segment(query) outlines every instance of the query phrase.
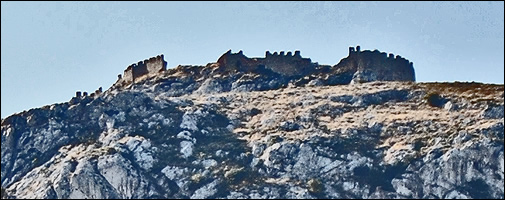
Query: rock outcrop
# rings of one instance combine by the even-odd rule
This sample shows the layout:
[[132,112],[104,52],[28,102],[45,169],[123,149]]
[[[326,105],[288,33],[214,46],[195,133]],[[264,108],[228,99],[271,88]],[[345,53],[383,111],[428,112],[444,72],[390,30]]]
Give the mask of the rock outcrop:
[[[500,198],[504,198],[504,120],[503,116],[504,86],[478,83],[413,83],[414,73],[393,71],[388,74],[387,61],[375,60],[366,61],[368,54],[363,57],[350,56],[335,66],[323,66],[303,61],[299,53],[295,53],[297,62],[280,61],[284,66],[278,68],[258,59],[251,64],[244,55],[227,53],[218,62],[203,66],[182,66],[124,84],[118,82],[112,87],[91,97],[74,97],[73,101],[37,108],[7,117],[1,121],[1,173],[2,197],[15,198]],[[310,67],[309,71],[282,71],[292,66]],[[372,76],[353,76],[362,69],[369,69]],[[240,63],[230,61],[229,55],[236,56]],[[403,68],[400,64],[391,68]]]

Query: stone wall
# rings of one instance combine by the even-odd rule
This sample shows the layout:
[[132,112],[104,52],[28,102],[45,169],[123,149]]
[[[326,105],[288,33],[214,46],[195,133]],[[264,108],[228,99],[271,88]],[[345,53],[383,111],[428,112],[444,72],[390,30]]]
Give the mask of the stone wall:
[[309,58],[302,58],[299,51],[295,51],[293,55],[291,51],[286,53],[283,51],[271,53],[267,51],[264,58],[249,58],[244,55],[242,51],[240,51],[237,53],[231,53],[231,49],[218,59],[217,63],[226,70],[253,71],[257,69],[258,67],[263,66],[277,73],[287,76],[292,76],[303,75],[310,72],[310,70],[314,68],[314,66]]
[[258,59],[259,63],[260,63],[266,67],[277,73],[289,76],[303,75],[310,72],[314,66],[309,58],[302,58],[299,51],[295,51],[294,56],[290,51],[285,54],[282,50],[278,55],[276,51],[274,54],[270,54],[267,50],[265,59]]
[[394,56],[394,54],[390,53],[381,52],[377,50],[372,51],[368,50],[361,51],[359,46],[349,48],[349,56],[343,59],[336,65],[336,69],[341,69],[352,70],[354,74],[352,82],[353,83],[376,81],[415,81],[415,74],[412,62],[398,55]]
[[[134,65],[132,69],[133,78],[132,82],[133,81],[137,78],[143,75],[145,75],[149,73],[147,69],[147,66],[145,62],[144,64],[144,61],[141,61]],[[148,60],[144,60],[146,61]]]
[[165,71],[166,69],[166,63],[164,60],[164,56],[162,55],[158,55],[158,56],[150,58],[147,63],[147,69],[148,73],[152,74],[156,74],[162,71]]
[[[413,67],[413,63],[402,57],[391,53],[381,52],[377,50],[372,51],[368,50],[362,51],[359,46],[356,47],[349,47],[349,56],[341,60],[338,64],[333,66],[327,65],[320,65],[316,63],[312,63],[311,59],[302,57],[300,51],[288,52],[281,51],[272,53],[268,51],[265,52],[265,57],[250,58],[244,55],[242,51],[234,53],[230,50],[223,54],[216,62],[208,66],[215,66],[208,68],[203,68],[203,71],[191,68],[179,69],[174,71],[188,70],[201,75],[211,73],[223,75],[242,73],[249,73],[260,74],[264,77],[273,76],[288,80],[310,75],[315,77],[319,76],[323,84],[331,85],[357,83],[375,81],[415,81],[415,75]],[[155,76],[166,69],[167,64],[164,60],[163,54],[131,65],[125,70],[123,76],[118,76],[118,86],[124,86],[134,82],[145,76]]]
[[133,82],[133,67],[135,66],[131,65],[127,67],[128,68],[124,70],[124,74],[122,78],[122,81],[125,82]]
[[239,69],[246,70],[253,70],[254,66],[258,64],[257,62],[245,56],[244,56],[242,50],[237,53],[232,53],[230,49],[218,59],[217,63],[221,66],[223,67],[227,70],[241,70]]
[[147,59],[131,65],[124,71],[124,75],[122,76],[122,80],[119,80],[124,84],[133,83],[136,79],[144,75],[153,76],[163,71],[166,71],[167,62],[163,60],[165,59],[163,55],[158,55],[158,56]]

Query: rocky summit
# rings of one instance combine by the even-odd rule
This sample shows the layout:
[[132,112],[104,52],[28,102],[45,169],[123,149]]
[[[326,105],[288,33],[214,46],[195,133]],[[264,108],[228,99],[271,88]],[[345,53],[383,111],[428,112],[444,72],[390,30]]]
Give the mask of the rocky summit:
[[301,56],[300,51],[266,53],[264,58],[249,58],[241,51],[237,53],[226,52],[216,62],[201,66],[180,66],[168,70],[162,55],[131,65],[118,78],[117,82],[104,92],[101,88],[90,94],[78,91],[70,101],[33,109],[9,116],[1,121],[1,174],[2,198],[275,198],[504,198],[504,85],[474,83],[416,83],[413,63],[401,57],[376,51],[361,51],[359,47],[350,47],[348,56],[335,65],[321,65]]

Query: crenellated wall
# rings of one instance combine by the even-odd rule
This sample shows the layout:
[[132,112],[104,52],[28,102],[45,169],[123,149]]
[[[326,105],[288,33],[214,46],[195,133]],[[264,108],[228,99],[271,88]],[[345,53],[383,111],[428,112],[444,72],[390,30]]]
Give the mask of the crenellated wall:
[[231,50],[229,50],[218,59],[217,63],[222,67],[227,70],[231,70],[252,71],[256,69],[260,66],[263,66],[277,73],[288,76],[293,76],[302,75],[314,68],[314,65],[309,58],[302,58],[300,52],[295,50],[294,55],[291,51],[286,53],[283,51],[271,53],[267,50],[264,58],[249,58],[244,55],[242,51],[240,51],[237,53],[231,53]]
[[143,61],[139,61],[138,63],[130,65],[124,70],[124,74],[122,77],[118,74],[118,79],[122,79],[118,81],[120,81],[124,84],[132,83],[133,82],[140,77],[145,75],[152,76],[157,74],[163,71],[166,71],[167,62],[165,61],[164,60],[164,56],[162,54],[155,57],[150,58]]
[[349,56],[341,60],[340,64],[337,64],[337,68],[343,68],[355,70],[354,79],[353,77],[354,82],[366,82],[378,80],[379,81],[415,81],[415,74],[413,66],[413,63],[404,58],[399,55],[395,55],[391,53],[381,52],[377,50],[372,51],[368,50],[361,51],[359,46],[355,47],[349,47]]
[[148,73],[158,73],[166,70],[166,66],[167,64],[164,60],[164,59],[163,55],[158,55],[158,56],[150,58],[151,59],[147,60],[147,64],[144,60],[144,63],[146,63]]
[[[378,81],[415,81],[415,75],[413,67],[413,63],[402,57],[391,53],[381,52],[377,50],[361,50],[360,46],[349,47],[349,56],[341,60],[338,64],[333,66],[314,63],[308,58],[303,58],[298,50],[293,52],[287,51],[272,52],[268,51],[265,52],[265,57],[250,58],[244,55],[242,50],[236,53],[234,53],[230,50],[220,56],[216,63],[210,63],[209,68],[205,68],[201,71],[192,73],[192,75],[199,74],[201,75],[210,73],[224,75],[228,74],[245,73],[268,74],[289,79],[312,75],[318,75],[327,74],[325,80],[329,85],[336,84],[345,84],[361,82]],[[118,75],[117,86],[126,86],[131,83],[137,82],[147,76],[149,77],[158,75],[161,72],[166,71],[166,64],[163,54],[131,65],[125,70],[123,75]],[[174,71],[194,70],[192,68],[182,68]]]
[[299,51],[295,51],[294,55],[288,51],[285,55],[282,50],[278,55],[276,51],[275,53],[269,56],[270,52],[266,51],[266,58],[258,58],[259,63],[272,70],[273,71],[281,74],[290,76],[303,75],[309,72],[314,66],[309,58],[302,58]]

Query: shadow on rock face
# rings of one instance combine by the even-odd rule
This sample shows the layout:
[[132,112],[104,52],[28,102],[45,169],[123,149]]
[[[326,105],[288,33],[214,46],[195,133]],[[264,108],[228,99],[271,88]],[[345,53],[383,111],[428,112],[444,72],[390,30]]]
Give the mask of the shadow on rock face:
[[426,97],[425,97],[429,105],[433,107],[437,107],[442,108],[449,100],[441,96],[437,93],[429,93],[431,94],[427,94]]

